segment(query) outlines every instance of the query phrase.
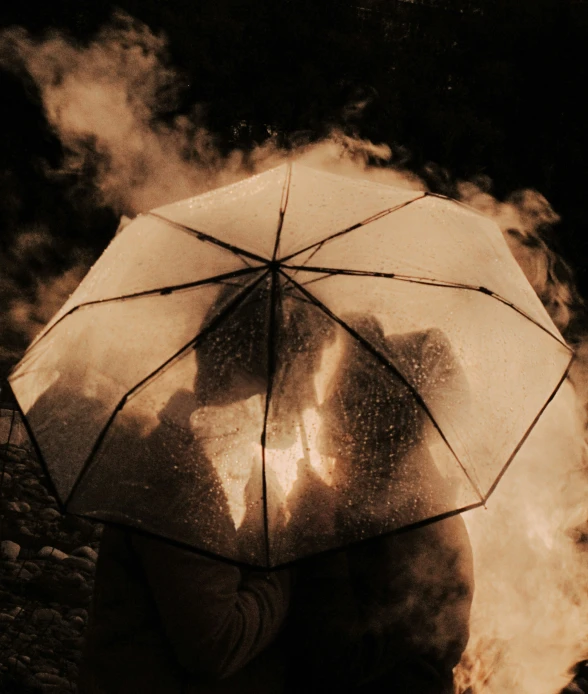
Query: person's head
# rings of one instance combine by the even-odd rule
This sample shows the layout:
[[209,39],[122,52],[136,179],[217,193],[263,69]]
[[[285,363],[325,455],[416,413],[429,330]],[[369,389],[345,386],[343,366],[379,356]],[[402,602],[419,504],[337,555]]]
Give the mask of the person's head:
[[198,403],[208,405],[222,405],[266,392],[268,375],[268,342],[270,303],[269,288],[264,284],[231,307],[240,288],[232,285],[225,285],[211,308],[203,324],[209,327],[205,336],[195,346],[197,368],[195,391]]
[[343,344],[338,369],[332,381],[329,394],[325,403],[323,419],[322,447],[328,454],[337,457],[340,476],[369,479],[374,484],[386,480],[397,461],[422,440],[425,413],[411,389],[396,370],[390,340],[385,336],[380,322],[373,316],[348,315],[344,320],[354,333],[342,329],[340,333]]
[[230,308],[240,288],[228,285],[221,291],[204,324],[212,326],[209,333],[195,346],[197,365],[195,391],[200,404],[226,404],[258,394],[265,395],[272,379],[272,405],[283,412],[284,399],[289,399],[296,392],[298,405],[313,399],[312,378],[317,368],[325,345],[333,339],[334,329],[331,319],[318,307],[300,296],[295,296],[281,289],[274,302],[271,293],[271,284],[263,283],[242,300]]

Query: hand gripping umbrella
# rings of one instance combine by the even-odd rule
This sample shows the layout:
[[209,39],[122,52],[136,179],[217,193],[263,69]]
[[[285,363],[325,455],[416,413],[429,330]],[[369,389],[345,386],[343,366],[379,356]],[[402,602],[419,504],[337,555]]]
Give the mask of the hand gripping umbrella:
[[64,510],[103,521],[123,524],[195,549],[254,566],[272,568],[307,555],[451,515],[484,504],[544,409],[565,379],[573,356],[509,251],[496,224],[459,203],[435,195],[329,174],[294,163],[281,166],[243,181],[139,216],[118,234],[71,297],[32,344],[9,378],[32,438]]

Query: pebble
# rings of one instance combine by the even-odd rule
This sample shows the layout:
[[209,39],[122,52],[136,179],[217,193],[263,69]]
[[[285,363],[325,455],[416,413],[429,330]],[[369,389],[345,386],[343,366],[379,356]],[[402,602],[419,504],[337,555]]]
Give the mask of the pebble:
[[24,671],[28,669],[26,664],[22,662],[14,656],[9,656],[7,660],[8,665],[13,667],[13,668],[17,670]]
[[32,487],[40,486],[40,483],[38,479],[33,477],[34,478],[29,478],[22,481],[21,483],[23,486]]
[[[102,527],[100,524],[61,514],[55,490],[48,486],[40,466],[30,451],[15,451],[0,451],[0,476],[4,459],[6,463],[4,480],[0,482],[3,497],[0,511],[9,521],[6,526],[9,533],[0,539],[0,680],[5,676],[3,670],[13,674],[28,691],[62,693],[73,692],[84,638]],[[5,692],[1,683],[0,692]]]
[[94,563],[88,559],[82,557],[76,556],[70,556],[64,559],[64,564],[71,567],[87,572],[93,572],[95,568]]
[[53,508],[48,507],[44,509],[39,513],[39,517],[43,520],[48,520],[50,521],[59,519],[63,515],[59,511]]
[[80,629],[84,628],[85,624],[85,622],[81,617],[75,616],[69,622],[75,627],[79,629]]
[[87,622],[88,616],[88,611],[83,608],[74,608],[69,610],[67,614],[68,618],[78,617]]
[[24,642],[25,643],[29,643],[34,640],[35,640],[36,636],[36,635],[31,634],[27,634],[23,632],[22,632],[18,634],[18,639]]
[[32,561],[25,561],[23,565],[23,569],[26,570],[35,576],[40,574],[42,570],[41,569],[37,564]]
[[38,680],[44,683],[49,684],[70,688],[70,681],[56,674],[45,672],[38,672],[35,676]]
[[86,583],[86,578],[78,572],[73,572],[63,577],[65,581],[74,585],[79,586]]
[[36,555],[40,558],[49,558],[57,561],[61,561],[67,558],[69,556],[65,553],[55,547],[47,546],[42,547]]
[[32,620],[37,623],[41,622],[44,623],[57,623],[61,621],[61,617],[60,613],[56,610],[51,608],[38,608],[33,612],[32,616]]
[[11,501],[6,504],[7,510],[20,513],[31,513],[31,506],[27,503],[23,501]]
[[8,487],[11,485],[12,481],[12,477],[9,472],[4,471],[3,475],[0,471],[0,485],[3,487]]
[[21,548],[19,544],[9,540],[5,540],[0,543],[0,557],[5,560],[14,561],[18,558]]
[[95,564],[98,558],[98,554],[95,550],[88,546],[83,546],[73,550],[71,553],[71,556],[85,557]]

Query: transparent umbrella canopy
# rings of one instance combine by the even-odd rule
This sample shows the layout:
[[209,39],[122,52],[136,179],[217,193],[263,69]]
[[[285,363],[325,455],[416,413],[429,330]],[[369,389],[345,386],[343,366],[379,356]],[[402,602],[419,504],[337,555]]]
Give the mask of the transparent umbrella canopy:
[[335,175],[291,163],[214,191],[140,215],[118,234],[70,298],[32,344],[9,378],[32,438],[64,510],[106,522],[119,523],[219,557],[257,567],[274,568],[312,554],[451,515],[484,504],[535,423],[567,376],[572,354],[512,256],[496,224],[457,202],[430,194]]

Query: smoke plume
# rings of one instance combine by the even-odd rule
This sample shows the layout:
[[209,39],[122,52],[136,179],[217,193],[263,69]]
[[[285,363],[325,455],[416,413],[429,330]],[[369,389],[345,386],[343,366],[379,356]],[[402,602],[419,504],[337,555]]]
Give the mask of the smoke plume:
[[[0,64],[30,74],[39,89],[47,120],[65,147],[64,170],[92,176],[97,204],[110,206],[117,213],[131,216],[162,204],[185,198],[273,166],[294,155],[325,169],[397,185],[422,188],[426,185],[415,175],[395,167],[393,153],[387,145],[376,145],[335,131],[325,141],[281,150],[272,139],[259,148],[222,156],[196,109],[190,117],[175,113],[184,78],[168,63],[165,39],[120,12],[89,43],[81,44],[57,32],[37,39],[18,27],[0,32]],[[569,671],[577,661],[588,656],[588,599],[586,584],[588,554],[584,550],[582,526],[588,518],[588,476],[586,471],[584,403],[588,400],[588,370],[582,357],[577,360],[573,383],[566,383],[540,420],[485,508],[465,515],[474,550],[477,583],[469,648],[458,672],[459,691],[475,694],[556,694],[569,679]],[[514,254],[560,331],[569,330],[579,303],[569,270],[549,246],[548,231],[559,218],[539,192],[525,190],[514,193],[505,201],[497,201],[483,185],[464,182],[457,185],[462,200],[497,220]],[[62,275],[32,281],[28,295],[14,293],[5,322],[15,323],[29,340],[82,277],[90,261],[82,258]],[[27,263],[42,248],[47,231],[24,233],[13,252],[14,267]],[[579,342],[580,358],[588,350]]]

